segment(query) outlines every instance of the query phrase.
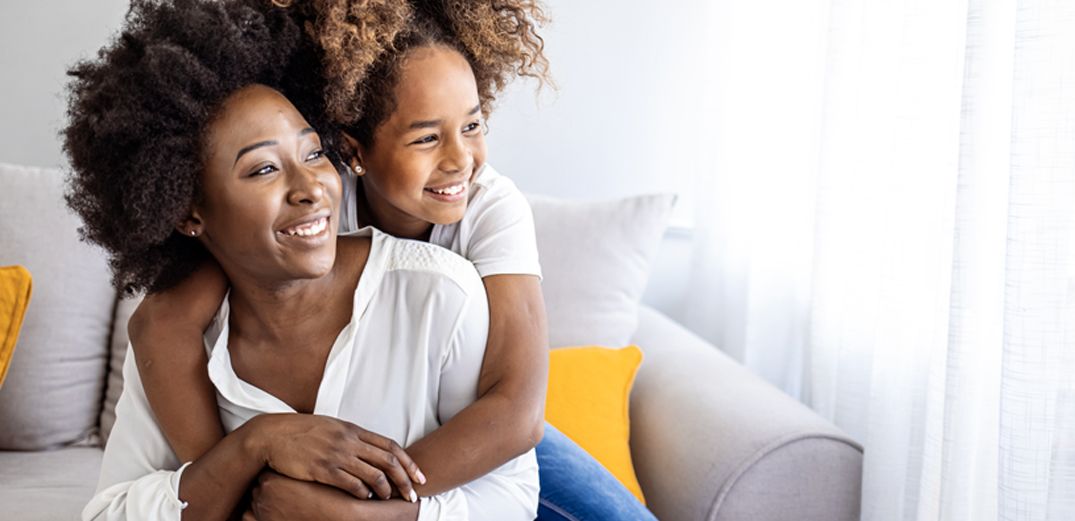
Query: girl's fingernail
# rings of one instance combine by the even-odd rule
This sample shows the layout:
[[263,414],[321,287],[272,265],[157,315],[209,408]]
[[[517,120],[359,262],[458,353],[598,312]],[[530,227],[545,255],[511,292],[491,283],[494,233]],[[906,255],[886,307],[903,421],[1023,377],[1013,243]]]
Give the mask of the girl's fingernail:
[[419,483],[424,485],[427,481],[426,478],[423,473],[419,470],[416,471],[417,478]]
[[411,489],[410,494],[410,502],[414,503],[418,501],[418,497],[415,491]]
[[374,495],[374,494],[372,491],[368,493],[368,495],[367,499],[372,499]]

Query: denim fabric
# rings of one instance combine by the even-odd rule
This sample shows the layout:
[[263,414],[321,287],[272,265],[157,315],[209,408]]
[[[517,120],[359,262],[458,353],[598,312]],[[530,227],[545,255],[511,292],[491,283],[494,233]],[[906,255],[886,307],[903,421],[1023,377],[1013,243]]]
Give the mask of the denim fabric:
[[632,521],[637,520],[656,521],[655,517],[611,474],[597,461],[574,442],[552,426],[546,423],[543,439],[536,449],[539,467],[540,499],[537,520],[542,521]]

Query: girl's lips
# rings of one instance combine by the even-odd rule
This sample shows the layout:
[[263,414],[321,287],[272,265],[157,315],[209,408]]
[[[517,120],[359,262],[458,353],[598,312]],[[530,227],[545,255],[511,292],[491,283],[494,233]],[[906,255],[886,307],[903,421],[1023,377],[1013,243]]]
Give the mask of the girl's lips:
[[439,187],[428,187],[423,190],[425,194],[436,200],[444,202],[456,202],[464,199],[467,195],[469,187],[467,181],[460,181],[460,182]]

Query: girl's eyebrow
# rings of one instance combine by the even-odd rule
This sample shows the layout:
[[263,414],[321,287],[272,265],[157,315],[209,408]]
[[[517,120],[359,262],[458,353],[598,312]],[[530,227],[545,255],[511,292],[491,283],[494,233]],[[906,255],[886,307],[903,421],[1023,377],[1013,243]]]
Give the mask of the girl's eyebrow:
[[[255,149],[266,146],[273,146],[278,144],[278,141],[274,140],[266,140],[249,145],[240,149],[237,154],[234,163],[233,161],[233,166],[237,163],[241,156]],[[312,127],[306,127],[299,132],[299,137],[316,132]]]
[[[412,122],[408,126],[408,130],[411,130],[427,128],[433,128],[441,125],[444,120],[420,120]],[[480,104],[474,106],[467,114],[467,116],[472,116],[476,114],[480,111]]]

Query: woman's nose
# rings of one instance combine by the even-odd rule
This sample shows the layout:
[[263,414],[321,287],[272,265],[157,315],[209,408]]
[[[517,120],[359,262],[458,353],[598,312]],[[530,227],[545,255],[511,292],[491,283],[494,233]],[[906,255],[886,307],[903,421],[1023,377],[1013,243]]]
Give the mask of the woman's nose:
[[325,195],[325,187],[321,182],[315,170],[307,168],[303,165],[297,165],[290,168],[291,172],[289,178],[290,187],[289,188],[288,199],[291,204],[300,205],[312,205],[321,201]]

